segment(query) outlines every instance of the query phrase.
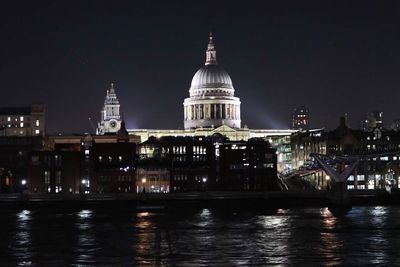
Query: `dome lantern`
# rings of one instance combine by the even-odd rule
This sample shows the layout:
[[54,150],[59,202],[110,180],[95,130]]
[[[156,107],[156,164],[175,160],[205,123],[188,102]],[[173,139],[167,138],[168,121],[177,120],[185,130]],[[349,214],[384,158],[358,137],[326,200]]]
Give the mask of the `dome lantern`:
[[214,47],[212,32],[210,32],[209,39],[209,41],[206,53],[206,60],[205,65],[217,65],[216,53],[215,46]]

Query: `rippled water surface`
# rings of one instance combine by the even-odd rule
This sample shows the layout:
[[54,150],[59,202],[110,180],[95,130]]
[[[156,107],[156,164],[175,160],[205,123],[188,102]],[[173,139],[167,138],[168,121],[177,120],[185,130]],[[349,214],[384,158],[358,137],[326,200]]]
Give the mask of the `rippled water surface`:
[[0,215],[1,224],[0,233],[0,265],[66,266],[96,265],[115,266],[148,265],[191,266],[202,265],[239,266],[276,264],[283,265],[325,266],[338,265],[353,265],[364,266],[368,264],[393,265],[400,265],[400,209],[396,207],[355,207],[345,218],[334,218],[327,209],[283,209],[271,213],[247,212],[231,212],[206,209],[147,212],[137,212],[128,208],[115,211],[108,209],[37,209],[27,210],[3,209]]

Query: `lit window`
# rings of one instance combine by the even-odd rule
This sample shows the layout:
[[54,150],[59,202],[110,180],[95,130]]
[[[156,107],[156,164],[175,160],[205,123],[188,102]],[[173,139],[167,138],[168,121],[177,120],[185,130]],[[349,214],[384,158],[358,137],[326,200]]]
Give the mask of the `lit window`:
[[11,121],[11,117],[8,117],[7,120],[9,123]]
[[40,124],[39,120],[36,120],[36,126],[39,126]]
[[35,134],[39,134],[40,132],[37,128],[35,131]]
[[[85,151],[85,155],[89,155],[89,150],[87,148]],[[100,158],[101,158],[101,157],[100,156]]]
[[22,115],[20,118],[21,123],[22,122],[24,121],[24,117]]
[[375,188],[374,185],[374,181],[373,180],[369,180],[368,183],[368,189],[374,189]]
[[24,127],[24,123],[22,121],[20,124],[20,127]]
[[122,159],[122,156],[119,156],[119,160],[121,163]]

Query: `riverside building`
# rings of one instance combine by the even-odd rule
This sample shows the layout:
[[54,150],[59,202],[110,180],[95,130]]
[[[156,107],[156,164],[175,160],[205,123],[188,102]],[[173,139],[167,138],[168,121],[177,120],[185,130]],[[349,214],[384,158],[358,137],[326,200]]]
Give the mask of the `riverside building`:
[[[400,132],[392,130],[385,130],[378,127],[371,131],[366,132],[361,129],[353,129],[349,128],[346,122],[346,117],[341,117],[339,126],[330,132],[323,129],[299,132],[292,135],[292,164],[296,169],[313,160],[309,157],[311,153],[322,154],[330,156],[357,155],[379,154],[388,153],[388,155],[367,159],[360,160],[357,166],[347,180],[347,189],[351,190],[356,189],[362,190],[367,189],[375,189],[398,190],[400,187],[400,157],[395,154],[389,154],[400,149]],[[328,185],[327,181],[327,177],[324,171],[320,170],[310,175],[310,178],[317,188],[324,188]]]
[[3,107],[0,108],[0,136],[45,136],[45,120],[46,110],[45,105],[41,104],[33,104],[30,106],[25,106]]
[[[240,101],[239,97],[235,96],[235,90],[232,79],[217,60],[217,52],[213,37],[210,33],[206,52],[205,63],[193,76],[189,90],[189,97],[185,98],[183,102],[183,118],[184,130],[174,129],[128,129],[129,135],[140,137],[140,142],[144,142],[152,136],[158,138],[169,136],[172,137],[182,137],[211,136],[215,134],[220,134],[232,141],[246,141],[252,138],[261,138],[267,141],[277,149],[277,153],[278,163],[277,167],[278,171],[286,171],[291,169],[291,156],[290,135],[298,130],[288,129],[251,129],[246,126],[242,127]],[[118,118],[108,116],[113,112],[119,112],[120,106],[116,104],[116,100],[110,102],[106,99],[111,92],[111,88],[107,95],[98,129],[98,134],[106,134],[118,130],[119,127]],[[114,125],[115,129],[109,128]]]

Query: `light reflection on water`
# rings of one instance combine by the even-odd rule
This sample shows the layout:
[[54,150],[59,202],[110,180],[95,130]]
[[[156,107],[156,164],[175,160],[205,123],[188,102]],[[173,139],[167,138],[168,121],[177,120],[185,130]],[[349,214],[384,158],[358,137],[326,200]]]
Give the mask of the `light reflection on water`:
[[370,264],[399,265],[398,250],[400,246],[400,210],[396,207],[355,207],[345,218],[336,218],[326,209],[281,209],[269,214],[246,211],[229,212],[209,208],[154,212],[136,212],[129,208],[114,211],[106,209],[62,210],[57,209],[41,210],[6,210],[0,213],[0,219],[3,223],[0,232],[2,239],[0,243],[1,265],[19,266],[32,265],[39,266],[90,265],[161,265],[208,266],[212,265],[237,266],[278,264],[286,266],[301,265],[313,266],[318,265],[334,266],[339,265],[364,266]]
[[343,249],[343,241],[338,237],[338,233],[335,231],[338,227],[339,219],[334,216],[329,212],[328,208],[322,208],[320,211],[322,219],[322,228],[320,232],[321,245],[319,249],[319,254],[323,255],[327,260],[327,266],[337,266],[343,264],[343,259],[340,255],[342,254]]
[[13,238],[11,247],[15,252],[14,256],[16,257],[18,266],[26,266],[32,264],[32,259],[31,236],[31,220],[32,218],[31,211],[27,210],[22,210],[16,214],[17,219],[16,220],[16,230],[14,238]]
[[79,264],[89,264],[95,262],[94,255],[96,249],[95,244],[96,246],[95,237],[93,231],[93,223],[92,221],[93,211],[89,210],[82,210],[76,213],[77,216],[76,223],[75,222],[78,237],[77,242],[74,246],[74,251],[76,255],[76,262]]

